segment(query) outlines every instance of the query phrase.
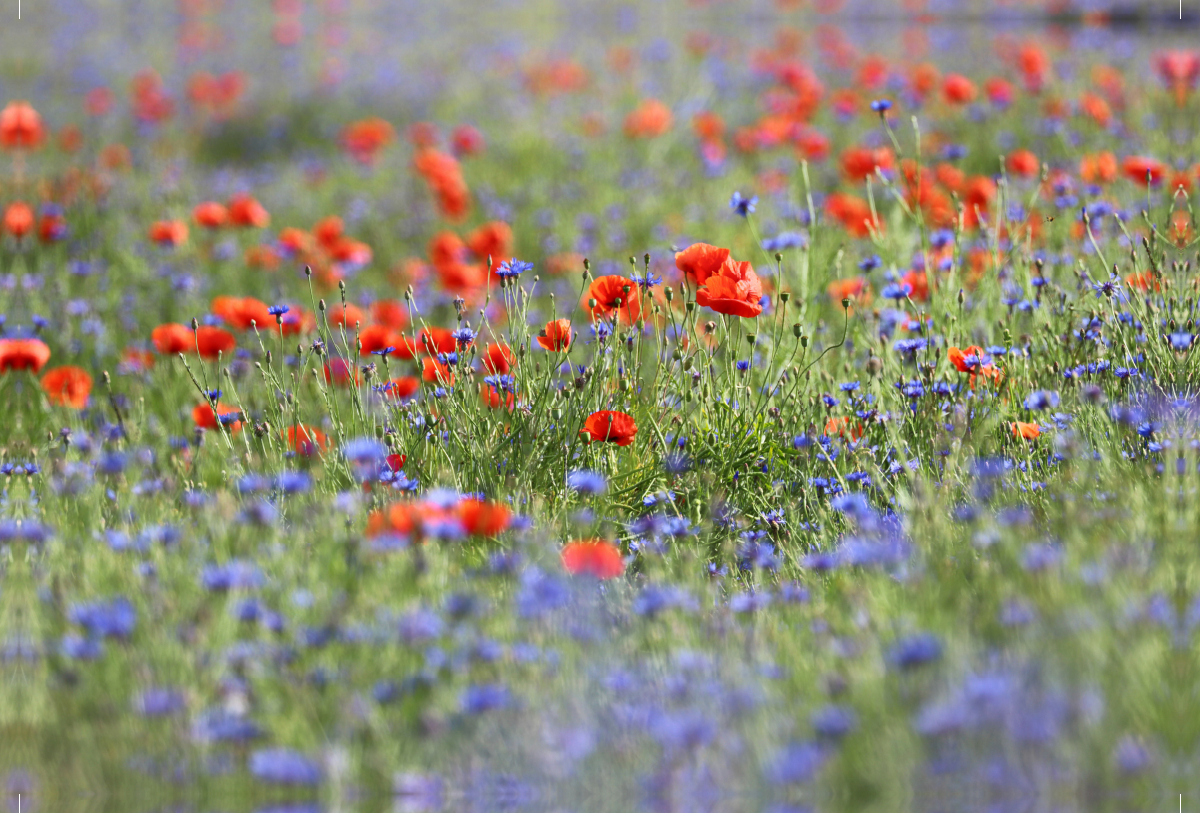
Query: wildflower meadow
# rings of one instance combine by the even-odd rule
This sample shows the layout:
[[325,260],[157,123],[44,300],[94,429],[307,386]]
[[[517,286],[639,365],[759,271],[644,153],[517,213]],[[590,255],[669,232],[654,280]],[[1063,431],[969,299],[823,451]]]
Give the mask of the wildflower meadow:
[[822,0],[414,3],[409,0],[25,0],[17,22],[16,0],[0,22],[0,771],[6,809],[25,811],[812,813],[819,811],[1156,811],[1200,806],[1200,369],[1197,346],[1200,10],[1164,4]]

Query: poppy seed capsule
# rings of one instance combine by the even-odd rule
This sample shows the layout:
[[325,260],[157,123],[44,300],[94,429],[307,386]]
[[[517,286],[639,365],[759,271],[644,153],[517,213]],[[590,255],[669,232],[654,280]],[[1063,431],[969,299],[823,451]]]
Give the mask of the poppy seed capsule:
[[790,302],[790,292],[781,292],[779,296],[781,302],[786,303]]
[[802,333],[802,325],[799,323],[794,323],[792,330],[794,337],[800,338]]
[[807,348],[809,344],[809,338],[806,334],[800,337],[800,343],[802,348]]

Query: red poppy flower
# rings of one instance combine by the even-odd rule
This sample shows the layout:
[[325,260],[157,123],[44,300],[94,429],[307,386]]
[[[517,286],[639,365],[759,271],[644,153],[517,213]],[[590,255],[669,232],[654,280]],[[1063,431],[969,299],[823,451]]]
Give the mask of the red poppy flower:
[[86,407],[93,383],[93,379],[86,371],[79,367],[67,365],[52,369],[42,376],[41,384],[51,403],[76,409],[82,409]]
[[213,326],[199,326],[195,334],[195,343],[201,358],[211,360],[217,359],[219,355],[228,358],[236,346],[236,340],[234,336],[224,329]]
[[456,350],[457,343],[451,331],[445,328],[435,327],[425,327],[420,334],[420,342],[425,351],[431,354],[443,353],[448,354]]
[[225,296],[216,296],[210,305],[211,311],[232,328],[245,331],[255,327],[260,331],[274,331],[276,327],[276,317],[269,312],[269,305],[253,297],[240,298]]
[[23,237],[33,229],[35,220],[33,211],[29,205],[20,200],[9,205],[4,213],[3,220],[4,229],[13,236],[19,239]]
[[760,301],[763,296],[761,281],[749,262],[727,259],[717,274],[709,276],[696,295],[696,303],[722,314],[747,318],[752,318],[762,313]]
[[[1085,154],[1081,160],[1080,167],[1080,178],[1087,183],[1101,184],[1110,183],[1118,177],[1118,166],[1115,154],[1105,151],[1099,153]],[[1139,180],[1144,181],[1144,173]]]
[[281,433],[288,446],[299,455],[306,457],[311,457],[325,450],[328,445],[327,437],[322,431],[314,427],[302,425],[287,426]]
[[402,470],[406,462],[406,455],[397,453],[386,455],[386,461],[389,468],[394,472],[398,472]]
[[47,345],[39,339],[0,339],[0,374],[9,370],[30,370],[35,373],[40,371],[49,359],[51,354]]
[[427,383],[445,386],[453,386],[456,378],[448,366],[432,356],[422,357],[422,379]]
[[264,228],[270,224],[270,216],[266,209],[252,196],[244,194],[239,194],[230,199],[227,205],[227,209],[230,223],[235,226],[245,228]]
[[1167,169],[1166,165],[1156,159],[1140,156],[1127,156],[1122,165],[1122,171],[1125,176],[1134,182],[1143,186],[1150,185],[1158,185],[1165,176]]
[[324,365],[324,377],[327,384],[332,384],[339,387],[357,386],[361,380],[359,374],[351,362],[341,358],[334,358]]
[[396,132],[390,123],[377,116],[348,124],[343,131],[341,141],[344,148],[352,157],[363,163],[371,163],[380,149],[394,141]]
[[852,425],[848,416],[842,416],[838,417],[830,417],[825,426],[825,435],[832,436],[848,437],[852,440],[856,441],[862,438],[865,433],[864,425],[860,422]]
[[875,175],[876,169],[890,170],[894,168],[895,158],[893,151],[887,147],[873,149],[864,147],[852,147],[843,151],[841,158],[843,175],[850,181],[859,182]]
[[980,346],[969,346],[963,350],[955,346],[950,346],[947,351],[947,357],[950,362],[959,372],[970,373],[977,372],[981,365],[984,352]]
[[0,113],[0,146],[7,150],[16,149],[34,149],[42,143],[45,133],[40,116],[34,108],[26,102],[15,101],[9,103]]
[[195,341],[193,332],[186,326],[176,323],[167,323],[154,328],[151,335],[152,343],[159,354],[170,355],[195,351]]
[[420,385],[420,380],[413,376],[404,376],[393,379],[386,383],[384,392],[387,397],[397,400],[401,400],[412,397],[417,391]]
[[[623,324],[630,324],[637,320],[641,311],[641,306],[638,287],[633,281],[617,275],[607,275],[594,279],[583,297],[581,305],[588,310],[593,319],[618,317]],[[594,306],[589,303],[595,301]]]
[[470,125],[464,124],[458,126],[452,131],[450,140],[454,155],[463,157],[475,155],[483,152],[485,145],[484,137],[478,130]]
[[1035,177],[1040,170],[1040,161],[1032,151],[1020,148],[1009,155],[1006,162],[1008,171],[1020,177]]
[[683,272],[689,281],[695,285],[702,285],[710,275],[717,273],[721,267],[729,257],[730,251],[726,248],[721,248],[705,243],[696,243],[675,254],[675,262],[677,269]]
[[511,392],[507,392],[502,395],[499,389],[495,386],[484,383],[480,388],[481,399],[485,405],[492,409],[498,409],[503,401],[507,409],[512,410],[515,405],[515,395]]
[[517,362],[517,357],[511,348],[506,345],[491,343],[487,347],[482,357],[482,363],[485,369],[489,374],[496,375],[508,374]]
[[948,103],[956,105],[967,104],[975,100],[977,93],[976,85],[965,77],[958,74],[948,74],[943,81],[943,97]]
[[188,227],[183,221],[173,220],[171,221],[158,221],[152,224],[149,230],[149,238],[160,245],[176,247],[186,242],[188,237]]
[[370,354],[388,347],[396,347],[399,342],[395,332],[390,328],[383,325],[375,324],[361,328],[359,332],[359,339],[362,355]]
[[624,124],[624,132],[627,137],[634,138],[653,138],[664,134],[672,127],[673,117],[669,108],[659,100],[653,99],[645,99],[626,118]]
[[[240,415],[240,410],[235,407],[218,404],[215,414],[211,404],[205,403],[196,406],[192,411],[192,416],[195,426],[207,430],[216,430],[218,426],[218,420],[217,416]],[[226,429],[233,434],[241,430],[241,418],[225,424]]]
[[569,349],[572,339],[572,330],[570,321],[564,318],[549,321],[537,336],[538,343],[545,349],[556,352],[564,352]]
[[624,574],[625,565],[620,548],[612,543],[604,540],[573,541],[565,545],[561,553],[564,568],[573,575],[587,575],[603,580],[614,578]]
[[225,206],[217,202],[209,201],[198,204],[192,211],[193,222],[206,229],[216,229],[225,226],[229,220],[229,213]]
[[612,442],[619,446],[627,446],[633,443],[638,430],[634,417],[619,411],[602,410],[593,413],[588,417],[580,434],[588,434],[592,442]]
[[386,326],[395,330],[402,330],[408,323],[408,311],[404,303],[396,300],[383,299],[374,301],[370,307],[371,318],[378,324]]
[[1041,433],[1040,427],[1037,423],[1014,422],[1011,425],[1012,432],[1015,437],[1020,439],[1031,440],[1037,439]]
[[507,507],[501,503],[473,498],[463,498],[458,505],[458,514],[467,533],[473,536],[484,537],[495,537],[507,528],[511,520],[511,513]]
[[486,261],[489,256],[493,258],[493,269],[512,255],[514,238],[511,227],[502,221],[491,221],[480,226],[471,233],[466,239],[467,246],[471,252],[482,261]]

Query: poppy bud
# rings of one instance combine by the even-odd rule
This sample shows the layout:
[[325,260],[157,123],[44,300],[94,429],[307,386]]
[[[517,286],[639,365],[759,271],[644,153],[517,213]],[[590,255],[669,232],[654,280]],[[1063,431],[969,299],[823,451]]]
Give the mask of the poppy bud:
[[194,333],[198,328],[199,324],[197,318],[193,317],[191,321],[191,327]]
[[318,301],[318,308],[322,313],[326,311],[326,304],[323,298]]
[[783,258],[781,253],[780,252],[776,252],[774,256],[775,260],[776,258],[777,263],[781,263]]

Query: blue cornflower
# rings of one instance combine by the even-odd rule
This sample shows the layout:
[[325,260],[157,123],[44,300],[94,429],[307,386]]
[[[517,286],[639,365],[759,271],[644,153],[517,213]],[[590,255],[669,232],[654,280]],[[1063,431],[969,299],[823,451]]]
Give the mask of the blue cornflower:
[[467,324],[454,330],[451,334],[459,347],[465,347],[469,345],[474,341],[476,334]]
[[606,478],[601,473],[588,470],[577,470],[569,473],[566,478],[567,486],[578,493],[588,495],[599,495],[605,493],[607,486]]
[[393,346],[387,346],[370,352],[371,354],[378,355],[382,357],[385,357],[395,352],[396,348]]
[[737,214],[745,218],[750,213],[755,212],[758,199],[757,195],[747,199],[743,197],[740,192],[735,191],[732,196],[730,202],[730,208]]
[[1060,404],[1059,392],[1053,391],[1039,390],[1032,393],[1024,399],[1023,405],[1026,409],[1035,410],[1043,410],[1056,407]]
[[1172,350],[1179,351],[1185,351],[1190,348],[1193,338],[1192,334],[1181,332],[1177,332],[1169,335],[1168,339]]
[[514,279],[523,273],[532,270],[534,266],[531,262],[518,261],[515,257],[502,263],[495,271],[496,275],[504,279]]
[[881,294],[884,298],[899,300],[907,298],[912,292],[912,286],[908,283],[893,283],[884,287]]
[[874,100],[870,103],[871,110],[882,115],[892,108],[893,102],[888,99],[885,98]]
[[290,308],[284,305],[275,305],[268,308],[268,314],[276,316],[280,316],[289,312]]
[[650,288],[662,283],[663,279],[661,276],[656,276],[648,271],[644,276],[634,275],[631,278],[632,281],[642,288]]
[[273,748],[254,751],[250,756],[248,763],[249,771],[255,778],[265,782],[293,785],[316,785],[320,783],[322,776],[319,765],[299,752],[284,748]]
[[861,260],[858,264],[858,268],[865,273],[867,273],[881,266],[882,261],[879,255],[872,255]]
[[783,232],[773,238],[768,238],[762,242],[762,247],[769,252],[780,252],[786,249],[803,248],[807,243],[807,238],[803,233],[797,232]]

